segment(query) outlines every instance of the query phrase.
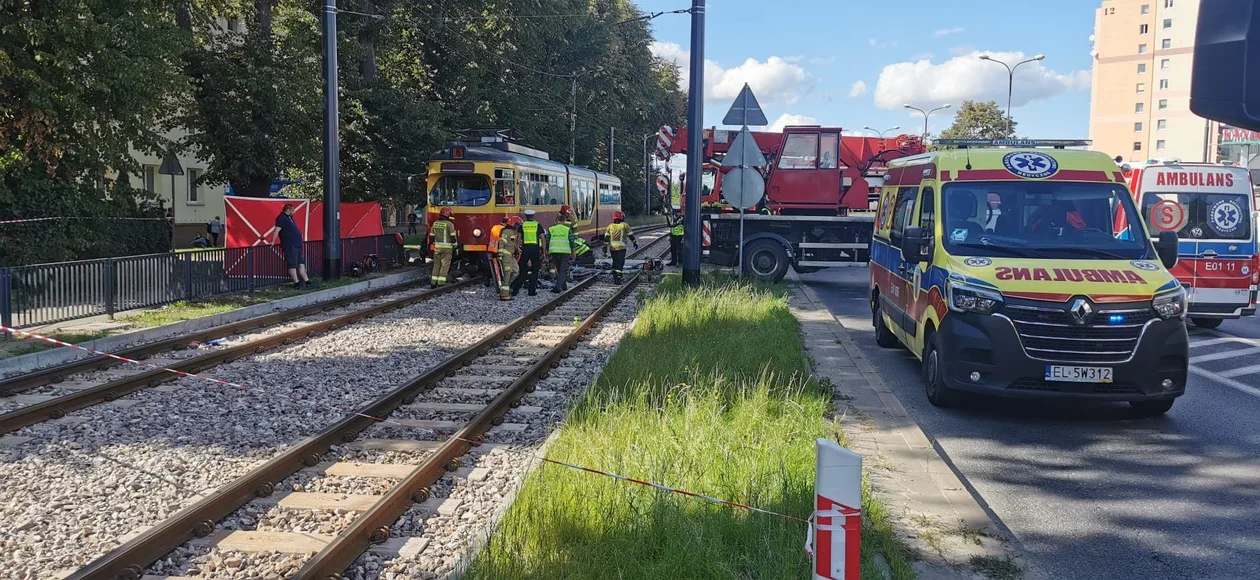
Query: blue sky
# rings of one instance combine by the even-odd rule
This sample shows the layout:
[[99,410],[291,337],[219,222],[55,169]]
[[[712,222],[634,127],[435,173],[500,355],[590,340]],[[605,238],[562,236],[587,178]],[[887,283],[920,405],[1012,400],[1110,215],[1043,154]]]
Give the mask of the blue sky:
[[[1045,53],[1046,60],[1018,67],[1015,80],[1013,113],[1019,134],[1035,138],[1088,138],[1090,39],[1098,0],[1056,0],[1052,2],[973,0],[856,2],[849,0],[792,0],[788,2],[755,2],[751,0],[709,0],[706,27],[706,127],[719,123],[742,84],[749,81],[772,122],[786,114],[788,119],[859,130],[865,125],[880,129],[901,125],[903,132],[920,133],[923,116],[901,108],[904,101],[926,109],[949,102],[956,108],[963,99],[995,99],[1005,108],[1008,75],[1002,66],[977,59],[977,54],[990,53],[1012,62]],[[653,21],[657,54],[676,56],[686,73],[690,36],[690,15],[665,15]],[[685,8],[690,0],[637,0],[645,12]],[[953,110],[933,112],[929,127],[934,134],[952,123]]]

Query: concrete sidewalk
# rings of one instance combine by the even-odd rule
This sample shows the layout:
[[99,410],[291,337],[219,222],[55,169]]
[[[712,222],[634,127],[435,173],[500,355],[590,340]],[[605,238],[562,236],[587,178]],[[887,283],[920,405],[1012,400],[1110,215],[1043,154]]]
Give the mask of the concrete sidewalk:
[[852,450],[862,455],[864,474],[875,492],[887,502],[897,534],[919,558],[914,569],[922,579],[1045,577],[1029,569],[1007,533],[989,516],[938,452],[843,327],[809,287],[797,280],[790,307],[800,323],[807,349],[814,363],[814,376],[831,381],[837,415],[845,417],[843,425]]

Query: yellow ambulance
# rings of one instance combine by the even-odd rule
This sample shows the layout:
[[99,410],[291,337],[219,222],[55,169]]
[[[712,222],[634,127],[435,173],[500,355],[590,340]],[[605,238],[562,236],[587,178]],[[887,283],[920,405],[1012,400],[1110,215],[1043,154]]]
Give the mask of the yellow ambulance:
[[958,147],[890,161],[881,195],[871,247],[870,302],[877,343],[884,347],[905,346],[921,360],[926,396],[934,406],[956,404],[960,391],[1012,397],[1070,398],[1128,402],[1139,416],[1164,414],[1185,390],[1188,362],[1185,291],[1169,270],[1177,261],[1178,243],[1175,232],[1161,232],[1154,242],[1148,234],[1119,167],[1103,153],[1073,149],[1087,141],[939,139],[937,145]]

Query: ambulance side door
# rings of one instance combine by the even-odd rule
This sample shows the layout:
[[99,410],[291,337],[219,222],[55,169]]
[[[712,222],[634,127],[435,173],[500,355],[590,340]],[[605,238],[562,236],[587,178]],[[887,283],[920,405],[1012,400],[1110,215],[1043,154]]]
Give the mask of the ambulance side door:
[[914,225],[917,221],[917,215],[915,211],[919,190],[918,186],[899,188],[889,238],[892,247],[889,258],[890,282],[888,300],[891,304],[888,314],[894,323],[892,330],[904,344],[909,344],[910,340],[917,332],[915,322],[909,315],[908,310],[913,289],[911,285],[914,274],[913,265],[903,259],[900,249],[905,227]]
[[[906,300],[906,332],[910,338],[906,343],[913,352],[922,352],[920,327],[925,323],[925,310],[927,302],[926,286],[931,265],[930,259],[919,262],[909,262],[905,264],[909,289]],[[931,240],[932,245],[936,246],[936,201],[933,186],[925,182],[921,187],[917,204],[917,209],[912,216],[907,216],[910,221],[907,225],[920,227],[925,237]]]

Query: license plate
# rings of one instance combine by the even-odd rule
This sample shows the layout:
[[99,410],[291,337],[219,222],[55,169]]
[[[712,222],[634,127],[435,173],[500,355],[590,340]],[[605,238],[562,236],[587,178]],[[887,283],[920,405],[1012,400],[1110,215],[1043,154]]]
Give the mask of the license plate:
[[1113,379],[1113,369],[1106,367],[1091,367],[1075,366],[1047,365],[1045,371],[1045,379],[1051,381],[1094,383],[1111,383]]

